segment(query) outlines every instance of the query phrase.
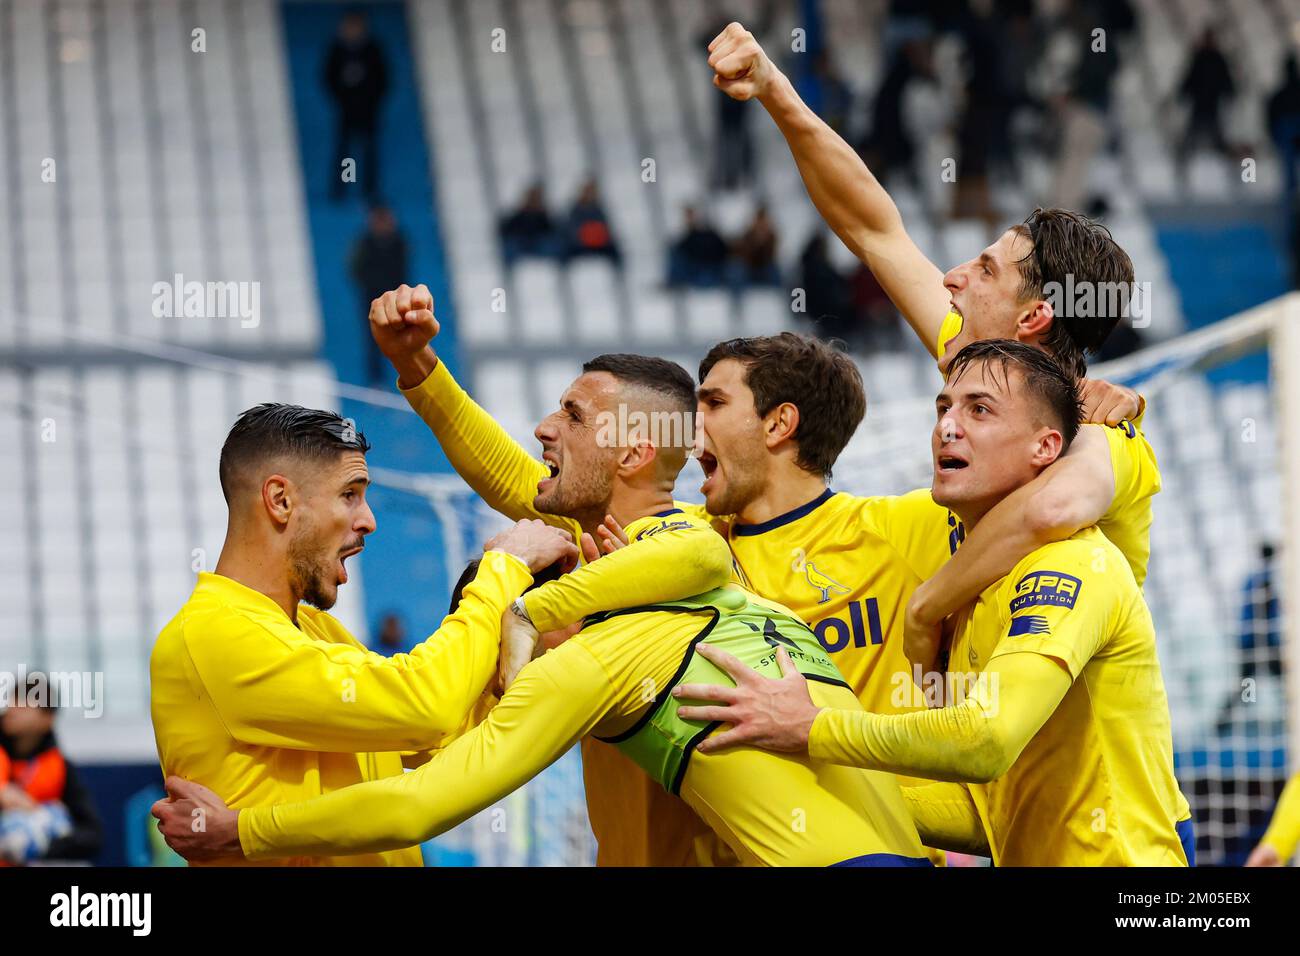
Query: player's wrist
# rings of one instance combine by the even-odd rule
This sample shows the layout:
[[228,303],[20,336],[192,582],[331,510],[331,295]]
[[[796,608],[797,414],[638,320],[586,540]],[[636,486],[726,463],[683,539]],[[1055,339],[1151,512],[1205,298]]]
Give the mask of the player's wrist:
[[768,75],[761,89],[755,94],[755,98],[767,109],[774,114],[790,112],[802,104],[792,85],[784,73],[769,60],[766,65]]
[[919,627],[930,627],[940,623],[944,616],[943,610],[934,597],[934,588],[930,586],[930,581],[921,583],[915,590],[907,606],[906,612],[909,623]]
[[439,360],[431,345],[427,345],[415,352],[394,357],[390,355],[390,360],[398,374],[398,387],[403,390],[410,390],[421,385],[436,368]]

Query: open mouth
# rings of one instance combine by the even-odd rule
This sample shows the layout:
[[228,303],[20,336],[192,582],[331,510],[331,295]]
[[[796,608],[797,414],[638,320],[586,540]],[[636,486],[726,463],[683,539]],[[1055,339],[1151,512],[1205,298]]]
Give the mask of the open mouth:
[[951,472],[966,468],[969,463],[965,460],[957,456],[949,454],[939,455],[937,460],[938,466],[940,472]]
[[560,473],[560,466],[558,456],[549,451],[545,451],[542,456],[542,463],[548,467],[548,476],[539,481],[537,488],[539,492],[543,491],[552,486]]
[[360,553],[365,549],[363,545],[347,549],[339,553],[338,564],[338,576],[340,584],[347,583],[348,577],[345,561],[350,557]]
[[707,494],[713,485],[714,478],[718,470],[718,462],[716,458],[712,453],[705,451],[701,451],[698,457],[699,463],[705,475],[705,480],[701,486],[701,492]]

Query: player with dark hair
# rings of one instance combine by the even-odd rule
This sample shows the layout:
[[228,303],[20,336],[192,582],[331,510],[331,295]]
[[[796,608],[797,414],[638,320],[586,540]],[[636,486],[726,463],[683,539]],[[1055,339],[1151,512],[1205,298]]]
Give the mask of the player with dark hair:
[[[589,361],[534,432],[542,448],[541,461],[530,455],[463,390],[431,347],[439,328],[428,287],[403,285],[371,303],[371,332],[398,374],[398,388],[432,431],[457,473],[495,510],[512,518],[541,518],[581,538],[586,565],[521,597],[513,606],[521,626],[552,632],[592,613],[677,600],[725,584],[731,577],[731,554],[706,520],[673,500],[673,487],[694,443],[695,385],[684,368],[660,358],[623,354],[601,355]],[[589,814],[601,865],[682,865],[732,860],[700,818],[611,746],[589,737],[583,739],[583,767]],[[525,662],[514,655],[524,633],[507,621],[503,645],[509,658],[502,670],[506,684]],[[632,544],[596,561],[619,544],[613,529]]]
[[[226,538],[214,572],[200,571],[194,593],[158,636],[150,661],[152,719],[163,776],[201,780],[237,807],[314,796],[357,782],[402,774],[403,754],[441,746],[467,723],[472,709],[497,671],[501,616],[537,572],[561,559],[577,560],[572,536],[537,521],[522,522],[487,543],[479,574],[455,612],[411,652],[387,658],[367,650],[328,612],[347,578],[346,560],[359,553],[377,524],[366,500],[368,443],[352,423],[330,412],[267,403],[244,412],[231,430],[220,455],[220,477],[229,512]],[[340,861],[354,865],[421,865],[419,848],[409,847]],[[188,785],[182,779],[170,791],[180,796]],[[332,862],[303,858],[298,863]]]
[[[1187,865],[1193,854],[1186,810],[1175,779],[1170,721],[1151,618],[1128,562],[1095,526],[1036,550],[985,592],[959,622],[952,649],[950,706],[905,714],[835,711],[811,703],[804,678],[789,668],[779,681],[762,677],[723,650],[702,645],[699,652],[728,672],[736,687],[682,683],[673,692],[684,698],[721,703],[680,708],[684,718],[732,726],[699,745],[703,754],[753,744],[854,766],[951,781],[903,790],[922,837],[929,845],[992,856],[996,865]],[[973,529],[1004,499],[1064,454],[1079,425],[1075,379],[1044,352],[1014,341],[984,341],[965,347],[952,361],[932,434],[933,498]]]

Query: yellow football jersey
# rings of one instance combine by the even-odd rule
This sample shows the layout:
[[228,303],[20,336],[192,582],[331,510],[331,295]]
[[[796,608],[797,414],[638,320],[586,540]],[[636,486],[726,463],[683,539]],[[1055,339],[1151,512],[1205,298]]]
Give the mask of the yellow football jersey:
[[[203,782],[234,808],[311,797],[360,782],[403,774],[402,752],[443,746],[459,730],[497,668],[500,615],[532,579],[526,565],[511,555],[489,551],[456,612],[444,619],[436,633],[408,653],[386,658],[363,647],[327,612],[300,605],[296,625],[273,599],[223,575],[201,573],[192,596],[158,636],[150,659],[151,713],[162,773]],[[421,865],[420,850],[412,846],[369,856],[279,859],[278,865]]]
[[739,583],[756,593],[787,606],[810,626],[866,709],[881,713],[899,713],[925,706],[913,692],[914,682],[902,646],[903,622],[907,604],[919,583],[936,572],[960,541],[960,526],[947,510],[935,504],[927,488],[896,497],[860,497],[829,490],[800,508],[761,524],[742,525],[722,519],[714,526],[728,538]]
[[1042,547],[1022,561],[1005,579],[986,590],[958,623],[948,666],[955,673],[978,674],[994,657],[1028,652],[1050,657],[1066,668],[1073,682],[1064,699],[1005,775],[990,783],[968,785],[988,836],[994,862],[1001,865],[1187,865],[1175,824],[1187,815],[1174,775],[1170,718],[1150,614],[1126,560],[1097,528],[1089,528],[1064,541]]
[[[239,815],[240,844],[251,859],[276,858],[291,854],[371,852],[443,832],[523,784],[568,750],[584,734],[615,736],[634,728],[681,676],[695,644],[711,630],[718,617],[695,610],[629,611],[593,625],[525,667],[484,722],[437,753],[420,768],[401,777],[361,785],[317,799],[253,807]],[[771,753],[749,746],[712,754],[694,753],[685,769],[680,793],[745,865],[827,866],[863,857],[886,856],[896,863],[916,863],[924,854],[899,789],[891,775],[835,765],[803,755]],[[839,709],[861,710],[850,690],[815,680],[810,690],[818,704]]]

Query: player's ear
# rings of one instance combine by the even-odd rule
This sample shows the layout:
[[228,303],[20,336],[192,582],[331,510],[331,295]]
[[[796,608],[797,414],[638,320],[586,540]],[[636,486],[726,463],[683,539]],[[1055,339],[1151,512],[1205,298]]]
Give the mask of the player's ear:
[[765,438],[767,447],[772,448],[784,441],[793,439],[797,432],[800,419],[800,413],[798,407],[792,403],[786,402],[779,405],[768,413],[764,420],[765,424]]
[[1016,340],[1032,344],[1038,341],[1050,332],[1055,315],[1052,303],[1046,299],[1040,299],[1030,304],[1030,308],[1018,321],[1016,331]]
[[654,444],[646,437],[635,437],[623,451],[619,466],[620,473],[629,474],[640,470],[652,464],[658,456],[658,451]]
[[283,475],[275,474],[266,478],[262,484],[261,495],[263,505],[272,521],[278,525],[287,524],[295,503],[296,492],[292,487],[292,483]]
[[1032,460],[1035,467],[1040,469],[1048,466],[1055,462],[1060,456],[1064,447],[1064,441],[1061,433],[1058,429],[1046,428],[1040,432]]

